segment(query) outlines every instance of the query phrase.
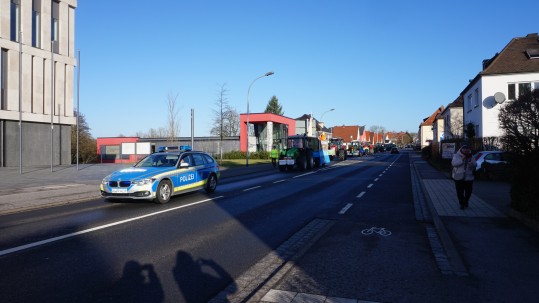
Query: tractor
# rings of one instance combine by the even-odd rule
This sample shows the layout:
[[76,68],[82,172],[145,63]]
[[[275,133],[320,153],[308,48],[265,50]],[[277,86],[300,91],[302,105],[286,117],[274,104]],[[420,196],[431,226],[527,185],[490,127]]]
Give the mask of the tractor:
[[280,171],[292,170],[295,168],[302,170],[311,169],[315,167],[323,166],[330,161],[326,151],[322,150],[320,142],[318,138],[304,135],[294,135],[288,137],[286,148],[281,151],[278,162]]
[[347,151],[347,155],[352,157],[356,156],[359,157],[363,156],[364,153],[363,148],[359,141],[355,140],[353,140],[348,147]]
[[328,147],[330,151],[329,154],[331,160],[335,159],[336,158],[340,160],[346,160],[347,156],[347,148],[342,138],[335,137],[330,139],[329,143],[329,147]]

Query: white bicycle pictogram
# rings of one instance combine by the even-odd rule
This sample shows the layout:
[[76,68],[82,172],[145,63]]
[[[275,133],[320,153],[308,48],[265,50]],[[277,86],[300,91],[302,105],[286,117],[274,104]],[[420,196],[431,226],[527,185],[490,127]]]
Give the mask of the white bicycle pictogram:
[[374,233],[376,233],[382,236],[388,236],[392,234],[390,231],[382,227],[370,227],[372,228],[362,230],[361,233],[364,235],[370,235]]

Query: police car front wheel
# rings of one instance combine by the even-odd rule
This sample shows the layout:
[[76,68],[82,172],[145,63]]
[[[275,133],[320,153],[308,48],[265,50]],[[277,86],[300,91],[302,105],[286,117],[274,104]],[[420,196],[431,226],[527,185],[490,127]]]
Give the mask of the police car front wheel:
[[169,202],[172,193],[172,189],[170,181],[166,180],[162,180],[159,184],[157,188],[156,197],[156,202],[162,204]]

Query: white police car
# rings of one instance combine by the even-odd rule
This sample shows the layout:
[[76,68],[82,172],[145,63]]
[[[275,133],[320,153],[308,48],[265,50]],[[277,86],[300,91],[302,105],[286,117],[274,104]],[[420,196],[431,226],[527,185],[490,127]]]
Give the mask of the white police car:
[[205,189],[207,193],[215,191],[220,174],[218,165],[214,158],[203,152],[187,150],[178,150],[171,152],[160,152],[151,154],[144,158],[132,167],[116,171],[106,177],[102,180],[100,188],[102,196],[108,199],[146,199],[153,200],[158,203],[167,203],[173,195],[201,189]]

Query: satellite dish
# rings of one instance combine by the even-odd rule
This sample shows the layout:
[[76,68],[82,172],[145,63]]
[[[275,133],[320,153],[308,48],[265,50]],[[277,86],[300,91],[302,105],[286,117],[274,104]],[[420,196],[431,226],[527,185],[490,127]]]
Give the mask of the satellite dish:
[[498,104],[502,104],[506,99],[505,95],[501,92],[497,92],[494,94],[494,98],[495,100]]

